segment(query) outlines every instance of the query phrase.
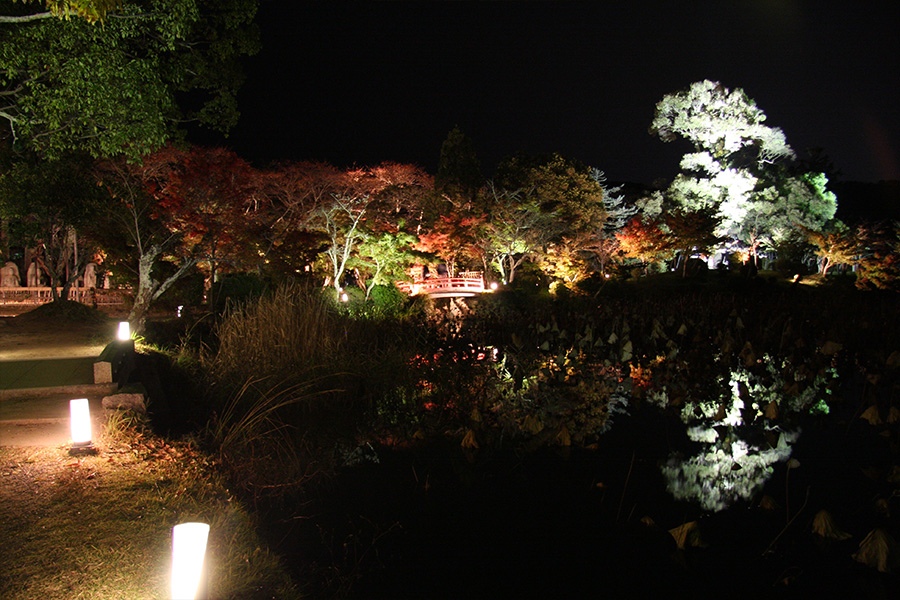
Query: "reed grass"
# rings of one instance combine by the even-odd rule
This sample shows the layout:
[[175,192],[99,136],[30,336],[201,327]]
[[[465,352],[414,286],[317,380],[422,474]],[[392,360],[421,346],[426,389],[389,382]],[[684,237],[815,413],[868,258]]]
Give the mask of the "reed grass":
[[341,362],[340,357],[350,342],[341,327],[342,318],[318,291],[296,285],[284,285],[253,303],[244,303],[231,308],[214,329],[218,343],[214,353],[206,352],[203,363],[212,380],[223,383],[237,389],[249,380],[298,381],[316,368]]

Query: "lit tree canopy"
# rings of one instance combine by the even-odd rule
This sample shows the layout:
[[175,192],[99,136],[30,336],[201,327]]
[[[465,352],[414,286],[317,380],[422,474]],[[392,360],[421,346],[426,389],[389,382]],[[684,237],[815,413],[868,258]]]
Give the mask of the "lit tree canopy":
[[42,5],[45,10],[41,12],[30,12],[20,15],[0,15],[0,23],[20,23],[54,17],[66,19],[72,16],[84,19],[91,23],[103,20],[110,11],[122,5],[121,0],[18,0],[21,4]]
[[605,218],[604,191],[602,183],[595,178],[593,170],[578,162],[554,153],[547,155],[534,157],[522,154],[518,154],[505,160],[498,166],[495,184],[508,191],[520,191],[535,199],[543,212],[554,214],[561,223],[563,233],[571,237],[580,231],[601,229]]
[[561,240],[561,234],[566,230],[563,222],[554,212],[546,210],[534,188],[530,190],[512,192],[491,187],[486,193],[490,196],[491,214],[484,231],[484,237],[487,247],[487,252],[500,274],[504,283],[512,284],[515,278],[516,270],[527,260],[535,258],[537,254],[548,249],[550,245]]
[[682,276],[686,275],[688,262],[693,251],[706,255],[712,247],[720,243],[722,239],[714,233],[722,219],[710,208],[694,211],[672,210],[665,215],[665,223],[672,235],[672,246],[682,254]]
[[[127,2],[75,0],[47,0],[45,13],[35,13],[37,2],[23,4],[0,0],[0,30],[4,40],[0,48],[0,116],[6,124],[6,133],[17,148],[31,148],[52,159],[70,150],[84,150],[97,157],[124,154],[134,159],[160,147],[175,132],[178,125],[191,121],[227,131],[237,121],[236,92],[242,81],[237,59],[256,51],[258,44],[253,21],[257,0],[134,0]],[[48,18],[20,19],[29,16],[71,15],[85,18]],[[103,17],[103,24],[90,23]]]
[[830,268],[836,265],[850,265],[858,262],[861,253],[860,242],[855,233],[839,221],[835,221],[822,231],[816,231],[801,227],[801,231],[806,234],[807,241],[815,247],[815,253],[820,259],[820,271],[821,275],[827,275]]
[[645,266],[649,263],[669,259],[675,250],[673,237],[670,233],[663,230],[659,221],[655,219],[647,219],[636,216],[629,221],[627,225],[615,234],[621,249],[625,255],[641,261]]
[[781,130],[764,125],[766,116],[741,89],[729,90],[717,82],[706,80],[693,83],[688,89],[665,96],[658,104],[650,131],[667,142],[679,137],[685,138],[695,146],[697,153],[685,155],[681,166],[687,170],[696,170],[696,166],[705,165],[712,166],[712,162],[725,162],[732,167],[740,151],[749,150],[750,156],[758,162],[770,162],[780,158],[793,157],[794,153]]
[[248,230],[255,224],[247,216],[256,187],[256,178],[251,167],[230,151],[192,147],[185,149],[168,146],[146,157],[140,165],[126,162],[122,159],[102,161],[96,169],[98,180],[109,194],[105,209],[94,215],[90,234],[107,252],[108,258],[122,273],[130,273],[134,282],[134,302],[128,317],[136,331],[143,329],[150,306],[178,281],[202,263],[208,265],[213,279],[218,264],[249,264],[246,253],[255,249],[249,239]]
[[743,242],[754,252],[761,246],[772,246],[785,238],[788,232],[800,225],[816,229],[833,217],[836,207],[836,196],[826,190],[827,180],[823,174],[793,174],[776,162],[796,157],[781,130],[764,124],[766,116],[741,89],[730,90],[717,82],[701,81],[693,84],[687,89],[666,96],[658,103],[650,131],[666,142],[681,137],[691,142],[696,150],[683,156],[681,163],[682,171],[671,184],[667,196],[680,209],[694,211],[713,208],[719,212],[721,223],[715,233]]

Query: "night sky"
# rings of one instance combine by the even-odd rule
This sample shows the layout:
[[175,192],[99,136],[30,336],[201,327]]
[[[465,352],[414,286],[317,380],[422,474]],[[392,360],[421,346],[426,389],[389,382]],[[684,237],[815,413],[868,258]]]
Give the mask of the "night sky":
[[258,18],[264,50],[248,62],[248,79],[239,98],[242,120],[225,144],[259,165],[278,160],[324,160],[340,166],[369,165],[388,160],[415,163],[434,174],[442,141],[455,124],[472,138],[486,176],[503,157],[518,151],[535,154],[555,151],[605,171],[610,181],[650,182],[671,179],[678,170],[679,157],[691,147],[681,140],[667,144],[647,133],[657,101],[697,80],[710,79],[744,89],[768,116],[768,125],[781,127],[797,153],[821,146],[847,181],[900,180],[900,9],[888,2],[847,4],[838,8],[827,2],[778,0],[695,2],[415,2],[300,2],[293,0],[262,0]]

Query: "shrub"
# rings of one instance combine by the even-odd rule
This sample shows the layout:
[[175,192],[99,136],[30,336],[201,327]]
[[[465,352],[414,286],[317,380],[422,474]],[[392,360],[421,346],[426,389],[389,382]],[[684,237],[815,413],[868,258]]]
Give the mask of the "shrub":
[[208,296],[208,302],[210,309],[217,313],[224,311],[231,304],[242,303],[261,297],[268,289],[268,282],[257,274],[251,273],[236,273],[225,275],[211,287]]

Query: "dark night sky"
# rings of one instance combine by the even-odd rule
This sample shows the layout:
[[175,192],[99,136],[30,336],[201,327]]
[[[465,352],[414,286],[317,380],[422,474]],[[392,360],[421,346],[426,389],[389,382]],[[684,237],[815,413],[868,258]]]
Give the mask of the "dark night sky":
[[252,161],[322,159],[340,166],[373,164],[386,160],[417,163],[433,174],[445,134],[457,123],[473,140],[487,176],[502,157],[518,151],[537,153],[556,151],[605,171],[611,181],[649,182],[676,174],[680,156],[690,148],[684,141],[665,144],[647,133],[655,105],[663,96],[704,78],[743,88],[768,116],[768,125],[781,127],[797,153],[821,146],[848,180],[900,179],[900,15],[893,2],[844,3],[785,0],[693,2],[361,2],[353,3],[262,0],[259,14],[263,51],[248,62],[248,80],[239,98],[243,119],[225,143]]

